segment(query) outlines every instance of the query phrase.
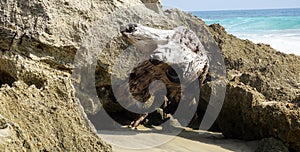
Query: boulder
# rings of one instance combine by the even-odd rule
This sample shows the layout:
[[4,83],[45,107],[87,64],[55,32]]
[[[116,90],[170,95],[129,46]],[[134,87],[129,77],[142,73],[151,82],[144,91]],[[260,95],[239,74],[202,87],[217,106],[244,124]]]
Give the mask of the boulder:
[[40,61],[29,59],[20,55],[12,55],[8,56],[1,54],[0,65],[1,77],[0,100],[0,149],[7,151],[83,151],[87,150],[106,151],[111,151],[111,147],[102,141],[96,134],[95,128],[91,125],[84,111],[75,95],[74,89],[70,80],[70,74],[50,67],[50,66]]

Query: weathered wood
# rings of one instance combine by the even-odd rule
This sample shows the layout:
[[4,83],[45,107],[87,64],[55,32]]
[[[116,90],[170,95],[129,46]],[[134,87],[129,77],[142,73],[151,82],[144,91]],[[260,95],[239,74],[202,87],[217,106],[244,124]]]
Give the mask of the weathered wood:
[[[162,81],[166,87],[168,93],[161,99],[166,101],[161,106],[165,112],[173,114],[175,112],[180,100],[182,97],[182,90],[194,83],[194,81],[199,80],[198,82],[203,83],[204,80],[208,71],[209,65],[208,58],[204,49],[204,48],[196,35],[190,30],[184,27],[179,27],[172,30],[161,30],[148,27],[137,24],[130,24],[125,27],[121,27],[121,33],[126,37],[129,42],[133,44],[139,49],[145,52],[145,53],[149,58],[149,60],[143,62],[133,69],[129,77],[129,88],[130,92],[137,102],[146,103],[150,99],[151,95],[149,91],[149,86],[153,81],[158,80]],[[141,121],[140,120],[144,119],[145,115],[143,115],[134,123],[135,128]],[[186,104],[193,106],[193,102],[194,98],[188,97],[187,99],[191,101]],[[123,94],[124,100],[128,100],[127,102],[132,104],[130,99],[126,97],[129,95]],[[125,86],[121,86],[117,92],[121,94],[123,93],[122,89]],[[152,46],[151,49],[144,43],[151,42]],[[155,92],[160,90],[163,86],[156,86]],[[157,45],[154,48],[153,45]],[[128,85],[126,82],[124,85]]]

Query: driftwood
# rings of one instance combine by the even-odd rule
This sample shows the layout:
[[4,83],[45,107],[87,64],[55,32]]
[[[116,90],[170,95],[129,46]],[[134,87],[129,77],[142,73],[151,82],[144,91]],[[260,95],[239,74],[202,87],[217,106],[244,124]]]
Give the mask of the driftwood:
[[[145,103],[150,102],[148,107],[156,108],[161,107],[165,113],[173,114],[175,112],[181,98],[188,100],[186,104],[188,106],[195,106],[195,97],[183,97],[188,95],[182,93],[182,90],[188,89],[193,91],[193,83],[198,83],[202,84],[208,71],[209,65],[208,58],[204,49],[204,48],[196,35],[188,29],[184,27],[178,27],[172,30],[160,30],[136,24],[130,24],[125,27],[121,27],[121,32],[127,40],[145,53],[149,58],[149,60],[143,62],[133,69],[129,77],[129,83],[120,86],[117,92],[119,94],[123,94],[123,100],[128,100],[129,103],[137,108],[145,109]],[[137,127],[147,116],[147,110],[145,110],[144,114],[133,123],[133,127]],[[149,90],[149,85],[155,81],[163,82],[155,85],[154,90]],[[124,94],[124,88],[128,88],[131,94],[135,100],[130,99],[128,94]],[[165,94],[160,93],[165,87],[167,91]],[[150,100],[151,96],[155,96],[153,100]],[[151,44],[150,48],[145,43]]]

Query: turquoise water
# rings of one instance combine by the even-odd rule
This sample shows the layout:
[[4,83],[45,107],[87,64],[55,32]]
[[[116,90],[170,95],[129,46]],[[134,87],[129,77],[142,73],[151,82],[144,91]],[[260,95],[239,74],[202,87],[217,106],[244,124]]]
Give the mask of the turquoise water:
[[300,55],[300,8],[296,8],[294,9],[277,9],[255,10],[237,10],[215,11],[198,11],[190,12],[193,14],[204,20],[207,24],[211,24],[218,23],[225,27],[228,32],[237,36],[244,39],[248,39],[253,41],[257,43],[265,43],[269,44],[275,48],[284,52],[288,53],[292,53]]
[[208,24],[218,23],[225,27],[229,32],[246,32],[265,31],[296,30],[300,30],[300,8],[296,9],[280,9],[258,10],[248,10],[214,11],[203,11],[191,12],[195,15],[202,19]]

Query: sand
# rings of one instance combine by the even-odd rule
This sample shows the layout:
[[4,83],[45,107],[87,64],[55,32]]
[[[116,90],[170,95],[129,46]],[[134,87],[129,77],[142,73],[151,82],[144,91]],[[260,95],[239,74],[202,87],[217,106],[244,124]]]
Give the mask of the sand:
[[253,152],[257,147],[259,141],[251,141],[249,142],[232,139],[225,139],[221,133],[205,132],[187,129],[176,136],[173,136],[169,134],[163,134],[158,132],[146,131],[134,131],[130,130],[122,131],[98,131],[100,138],[111,144],[114,152],[141,152],[139,151],[148,152],[229,152],[233,151],[238,152]]

